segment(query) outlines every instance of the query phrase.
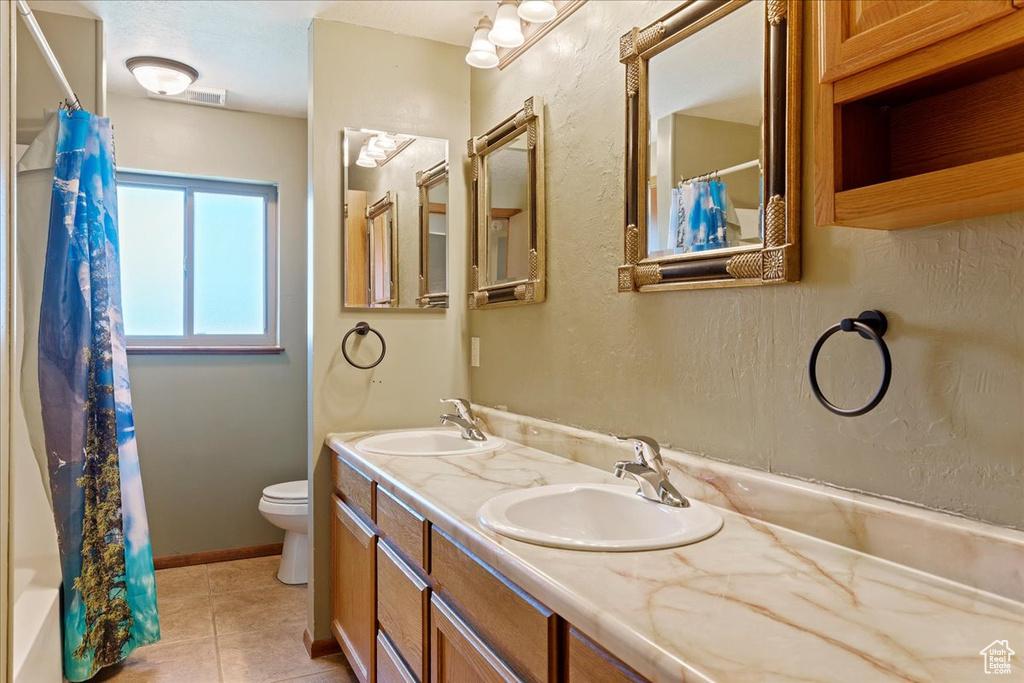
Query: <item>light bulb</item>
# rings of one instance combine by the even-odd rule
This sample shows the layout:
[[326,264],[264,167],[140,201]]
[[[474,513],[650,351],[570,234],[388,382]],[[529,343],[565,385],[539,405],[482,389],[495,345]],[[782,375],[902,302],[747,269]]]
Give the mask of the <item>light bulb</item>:
[[522,0],[518,8],[518,16],[525,21],[532,23],[546,23],[555,19],[557,15],[557,10],[554,5],[553,0]]
[[365,156],[374,160],[381,160],[385,159],[387,155],[384,150],[377,146],[375,138],[371,138],[364,148],[365,150]]
[[397,146],[396,142],[390,137],[384,134],[379,134],[376,138],[376,144],[381,149],[389,152],[395,150]]
[[465,58],[467,63],[472,67],[485,69],[497,66],[498,60],[494,44],[488,38],[488,34],[493,25],[489,17],[483,16],[479,21],[476,27],[470,49]]
[[520,46],[525,42],[518,13],[517,13],[515,0],[500,0],[494,24],[487,37],[494,45],[506,48],[512,48]]
[[364,156],[360,155],[356,162],[356,165],[361,167],[368,168],[373,168],[377,166],[375,161]]

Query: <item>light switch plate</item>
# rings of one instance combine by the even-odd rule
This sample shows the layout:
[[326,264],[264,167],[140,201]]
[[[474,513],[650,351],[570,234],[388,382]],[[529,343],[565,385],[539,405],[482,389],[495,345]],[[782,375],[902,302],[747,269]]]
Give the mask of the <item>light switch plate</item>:
[[480,367],[480,337],[471,337],[471,367]]

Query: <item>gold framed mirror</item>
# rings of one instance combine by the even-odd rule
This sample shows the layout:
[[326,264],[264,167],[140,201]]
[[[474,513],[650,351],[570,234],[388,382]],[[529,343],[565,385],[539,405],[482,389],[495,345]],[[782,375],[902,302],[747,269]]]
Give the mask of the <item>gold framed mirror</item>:
[[542,102],[538,96],[525,100],[524,107],[482,135],[469,139],[468,151],[472,167],[472,244],[470,308],[474,309],[542,302],[545,296],[545,188]]
[[387,191],[384,196],[374,203],[366,207],[365,213],[368,250],[367,248],[368,295],[368,303],[370,307],[396,307],[399,299],[397,271],[397,230],[396,225],[397,195],[391,191]]
[[448,307],[447,278],[448,210],[448,187],[449,177],[447,160],[443,159],[437,164],[416,174],[416,184],[419,190],[419,226],[420,246],[418,306],[422,308],[433,307]]
[[618,269],[618,288],[621,293],[770,284],[797,281],[800,274],[800,194],[801,0],[689,0],[647,27],[633,29],[620,38],[620,60],[626,68],[626,126],[624,262]]

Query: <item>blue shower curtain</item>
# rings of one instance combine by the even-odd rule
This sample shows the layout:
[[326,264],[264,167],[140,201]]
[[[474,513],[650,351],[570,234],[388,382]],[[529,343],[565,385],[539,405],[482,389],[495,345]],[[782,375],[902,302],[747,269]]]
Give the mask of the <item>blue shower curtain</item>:
[[61,111],[39,327],[39,383],[50,483],[63,572],[64,675],[71,681],[87,681],[101,668],[122,660],[136,648],[160,640],[155,580],[134,427],[122,320],[115,173],[110,121],[84,111]]

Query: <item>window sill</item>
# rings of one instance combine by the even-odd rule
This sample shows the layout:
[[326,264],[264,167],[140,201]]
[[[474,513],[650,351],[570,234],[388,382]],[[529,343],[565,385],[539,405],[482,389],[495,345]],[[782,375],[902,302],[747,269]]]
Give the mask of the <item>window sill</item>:
[[279,355],[285,353],[285,348],[281,346],[132,346],[128,345],[127,350],[128,355]]

